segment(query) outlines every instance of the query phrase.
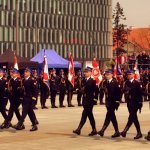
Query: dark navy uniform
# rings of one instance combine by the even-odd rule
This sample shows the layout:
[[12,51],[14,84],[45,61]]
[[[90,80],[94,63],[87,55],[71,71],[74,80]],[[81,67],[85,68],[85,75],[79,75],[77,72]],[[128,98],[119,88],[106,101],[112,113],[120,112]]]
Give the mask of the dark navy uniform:
[[[139,82],[133,79],[131,81],[129,80],[126,81],[124,87],[124,93],[126,93],[127,107],[129,112],[129,116],[127,124],[124,130],[121,134],[123,137],[126,137],[126,134],[129,129],[134,122],[134,126],[135,125],[137,132],[137,136],[133,139],[137,139],[142,137],[140,126],[137,115],[138,110],[140,110],[140,112],[143,105],[142,102],[143,100],[142,95],[143,97],[143,93],[142,88]],[[128,75],[130,72],[129,70],[129,72]]]
[[103,127],[102,128],[98,133],[101,137],[102,136],[104,135],[104,131],[106,130],[110,123],[111,121],[115,130],[115,134],[111,136],[113,137],[111,138],[114,138],[120,136],[119,132],[118,125],[115,113],[115,109],[116,110],[118,109],[121,98],[121,94],[119,86],[117,81],[115,81],[117,80],[113,78],[109,81],[110,80],[106,80],[104,91],[105,91],[105,97],[106,95],[105,103],[107,110],[107,112]]
[[72,84],[71,84],[69,80],[68,79],[66,83],[67,87],[67,99],[68,107],[74,107],[74,105],[72,103],[73,94],[74,88]]
[[82,95],[83,97],[82,89],[84,85],[83,84],[84,77],[83,79],[82,75],[79,74],[76,79],[75,81],[76,85],[76,88],[75,86],[77,93],[77,100],[78,106],[82,106]]
[[100,105],[103,105],[104,103],[103,99],[104,99],[105,92],[104,91],[105,87],[104,89],[106,82],[106,81],[107,80],[103,79],[99,86],[99,95]]
[[59,103],[60,107],[65,107],[63,104],[66,92],[66,81],[67,79],[65,75],[60,75],[59,78]]
[[[22,115],[20,119],[20,120],[17,125],[13,126],[16,130],[20,130],[24,129],[23,124],[24,121],[27,115],[28,115],[32,123],[33,128],[29,131],[33,131],[37,130],[37,126],[36,125],[38,124],[37,121],[35,114],[33,110],[33,106],[32,105],[34,100],[36,100],[37,91],[36,87],[37,88],[36,82],[33,77],[29,77],[25,79],[24,80],[22,85],[23,87],[23,100],[22,104],[23,108],[22,111]],[[30,69],[26,69],[25,72],[31,72],[31,70]]]
[[[82,104],[83,106],[83,110],[81,120],[77,129],[72,132],[79,135],[81,131],[81,130],[85,123],[87,119],[87,117],[90,121],[91,126],[92,128],[92,132],[88,135],[91,136],[92,136],[98,133],[96,131],[95,121],[93,113],[93,107],[95,103],[97,96],[95,93],[97,87],[96,86],[96,81],[94,80],[90,77],[89,79],[85,79],[84,84],[84,86],[82,90],[83,90],[83,100]],[[86,70],[85,68],[85,71],[89,71],[88,67]]]
[[7,115],[5,109],[5,100],[7,96],[8,83],[6,78],[2,77],[0,79],[0,110],[2,115],[4,119],[7,119]]
[[46,99],[49,97],[50,93],[50,89],[48,84],[43,81],[43,77],[40,77],[39,79],[40,93],[40,99],[41,107],[42,109],[46,109],[49,108],[45,106],[47,105],[45,105],[46,103]]
[[38,102],[38,98],[39,90],[39,77],[37,75],[37,71],[35,69],[34,72],[33,77],[37,84],[37,89],[36,87],[37,91],[36,99],[37,100],[33,101],[33,109],[38,109],[36,106]]
[[56,96],[59,89],[59,77],[56,75],[51,75],[50,82],[51,98],[51,107],[53,108],[57,108],[57,106],[55,104],[56,100]]
[[11,78],[9,82],[8,83],[8,93],[9,91],[8,95],[9,93],[10,106],[8,114],[7,119],[5,119],[3,126],[3,128],[9,128],[11,125],[11,121],[13,117],[14,111],[19,122],[21,117],[19,110],[19,107],[21,103],[21,89],[22,91],[21,82],[22,82],[20,78],[16,77],[18,78]]

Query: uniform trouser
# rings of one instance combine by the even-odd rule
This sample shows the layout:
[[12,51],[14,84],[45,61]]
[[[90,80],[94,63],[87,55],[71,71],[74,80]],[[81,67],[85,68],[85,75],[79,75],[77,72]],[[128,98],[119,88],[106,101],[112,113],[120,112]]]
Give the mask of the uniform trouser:
[[32,104],[33,105],[33,109],[37,104],[38,98],[37,96],[36,100],[34,100]]
[[77,94],[77,99],[78,105],[81,105],[82,93],[82,91],[80,89]]
[[7,119],[7,116],[5,106],[5,98],[0,98],[0,111],[4,119]]
[[81,119],[78,129],[81,130],[85,123],[87,119],[88,118],[90,122],[91,126],[93,130],[96,129],[94,116],[93,113],[93,106],[85,106],[83,107],[84,109],[82,113]]
[[11,99],[10,102],[10,106],[7,118],[7,121],[11,121],[13,117],[14,111],[18,120],[19,121],[21,117],[19,110],[19,105],[20,107],[21,102],[19,98],[15,98],[15,97]]
[[41,107],[44,107],[46,102],[47,96],[46,98],[46,93],[42,92],[41,91],[40,98]]
[[138,108],[136,108],[128,107],[129,114],[128,121],[126,127],[130,128],[133,123],[134,123],[135,126],[138,133],[141,132],[140,126],[137,115]]
[[72,103],[73,91],[68,91],[67,96],[68,107],[70,105],[72,105]]
[[31,97],[24,97],[22,106],[23,106],[22,110],[22,114],[21,118],[19,122],[21,124],[23,124],[24,121],[27,115],[28,115],[32,123],[32,125],[33,125],[37,124],[34,122],[37,120],[35,114],[33,110],[32,103],[33,101]]
[[111,121],[113,125],[113,126],[115,130],[115,132],[118,132],[119,131],[118,126],[118,125],[115,113],[115,108],[111,107],[113,108],[110,107],[107,107],[107,111],[106,116],[104,123],[103,127],[104,126],[105,126],[105,130],[109,125]]
[[104,93],[104,92],[101,88],[100,91],[99,95],[100,103],[101,105],[103,103]]
[[55,102],[56,98],[57,90],[51,90],[51,105],[54,106],[55,106]]
[[59,100],[60,106],[62,106],[64,101],[66,90],[62,88],[62,90],[60,87]]
[[8,98],[4,98],[4,104],[5,110],[8,103]]

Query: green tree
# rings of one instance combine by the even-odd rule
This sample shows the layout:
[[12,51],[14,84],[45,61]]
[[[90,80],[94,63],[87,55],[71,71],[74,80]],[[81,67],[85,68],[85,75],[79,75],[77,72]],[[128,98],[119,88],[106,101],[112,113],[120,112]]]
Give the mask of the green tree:
[[125,26],[127,26],[122,23],[122,22],[126,20],[126,18],[124,14],[123,8],[121,7],[119,2],[117,2],[114,10],[113,11],[113,46],[116,48],[123,46],[123,45],[127,40],[127,30],[125,30]]

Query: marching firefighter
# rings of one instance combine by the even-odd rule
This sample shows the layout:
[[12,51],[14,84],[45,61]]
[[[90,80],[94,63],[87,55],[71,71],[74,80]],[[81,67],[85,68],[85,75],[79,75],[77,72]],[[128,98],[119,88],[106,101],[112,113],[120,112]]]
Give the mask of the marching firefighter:
[[24,72],[24,79],[22,83],[23,91],[22,98],[23,96],[22,107],[23,107],[22,110],[22,115],[18,123],[14,126],[11,126],[17,130],[21,130],[25,129],[25,128],[24,124],[23,124],[27,115],[28,115],[32,123],[32,129],[30,129],[30,131],[34,131],[38,130],[37,123],[38,125],[38,123],[37,119],[33,110],[33,106],[32,105],[34,100],[36,100],[37,92],[37,83],[34,79],[34,78],[31,77],[32,70],[30,68],[26,68]]
[[120,89],[117,81],[113,77],[113,70],[109,69],[105,72],[106,82],[104,89],[106,97],[105,99],[105,103],[107,110],[107,112],[105,120],[102,128],[98,133],[100,136],[104,136],[104,133],[108,126],[109,126],[109,125],[111,121],[115,130],[115,132],[112,136],[112,138],[115,138],[120,136],[119,127],[118,129],[118,124],[115,113],[115,110],[118,110],[120,103],[121,97],[120,93]]
[[88,118],[89,118],[92,129],[92,131],[89,135],[89,136],[93,136],[97,134],[96,128],[95,121],[93,113],[93,107],[95,103],[97,96],[95,93],[97,87],[96,86],[96,81],[91,78],[92,72],[92,68],[88,67],[84,70],[85,79],[84,81],[84,85],[82,89],[83,95],[83,100],[82,104],[83,106],[83,110],[81,120],[77,129],[72,132],[78,135],[80,135],[82,127],[83,127],[87,119]]
[[126,137],[127,132],[130,128],[133,123],[134,123],[135,126],[137,131],[137,135],[133,138],[136,139],[142,138],[142,135],[140,125],[139,123],[137,113],[139,109],[140,113],[143,105],[142,103],[143,99],[142,100],[143,93],[142,88],[139,82],[134,79],[135,73],[133,70],[129,70],[128,72],[127,70],[127,75],[128,79],[125,83],[123,92],[126,93],[127,107],[129,112],[129,116],[128,121],[125,128],[121,134],[122,137]]

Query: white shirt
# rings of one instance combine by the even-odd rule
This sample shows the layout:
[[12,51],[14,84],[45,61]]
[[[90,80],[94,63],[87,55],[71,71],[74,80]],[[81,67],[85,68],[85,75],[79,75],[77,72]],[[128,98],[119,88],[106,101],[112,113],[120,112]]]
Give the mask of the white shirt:
[[109,80],[108,81],[109,83],[114,79],[112,78]]
[[131,84],[133,82],[134,78],[130,80]]
[[92,77],[88,77],[87,79],[86,77],[86,81],[87,81]]
[[14,79],[14,81],[18,78],[16,77],[12,79]]
[[30,76],[26,78],[24,79],[27,80],[31,77]]

